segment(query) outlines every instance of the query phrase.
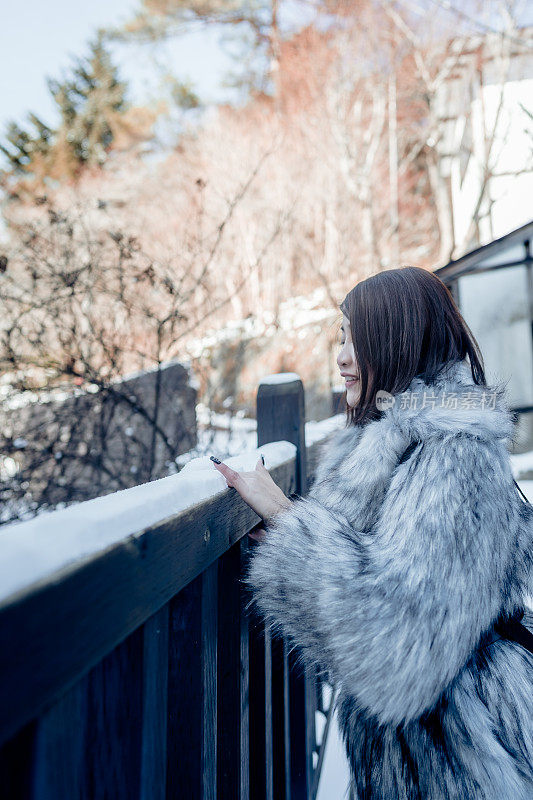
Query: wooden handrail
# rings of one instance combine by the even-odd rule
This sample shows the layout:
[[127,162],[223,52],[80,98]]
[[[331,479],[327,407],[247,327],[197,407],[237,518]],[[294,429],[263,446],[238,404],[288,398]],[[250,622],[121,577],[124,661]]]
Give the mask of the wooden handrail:
[[[249,654],[253,657],[238,579],[249,545],[246,535],[261,521],[235,491],[220,486],[221,476],[215,471],[188,471],[0,529],[0,746],[0,784],[16,797],[22,781],[32,779],[28,796],[66,798],[80,785],[80,797],[112,796],[120,777],[113,760],[135,758],[131,776],[117,797],[179,797],[168,786],[188,786],[190,797],[218,797],[246,798],[255,796],[248,771],[248,712],[247,701]],[[332,428],[328,420],[308,448],[303,440],[303,388],[297,376],[289,375],[261,384],[258,395],[258,440],[273,478],[288,496],[305,492],[322,442]],[[287,776],[285,798],[293,800],[313,795],[310,675],[300,687],[290,671],[285,649],[271,676],[272,663],[268,654],[261,691],[274,692],[274,721],[284,729],[273,733],[277,774],[266,778],[265,798],[272,797],[273,780],[280,781],[280,756],[290,773],[291,767],[284,747],[297,738],[297,725],[304,725],[302,744],[306,775],[302,785],[300,763],[292,764],[293,788]],[[117,724],[125,710],[140,730],[138,741],[128,728],[126,754],[116,751],[107,764],[96,738],[99,719]],[[99,765],[101,779],[88,788],[87,772],[58,776],[52,742],[60,740],[64,756]],[[241,743],[237,746],[224,739],[216,720],[218,710]],[[288,691],[288,680],[293,701],[304,692],[290,722],[287,701],[281,702],[277,690]],[[175,760],[184,751],[188,737],[192,748],[186,766],[177,767]],[[202,746],[183,733],[183,724],[201,732]],[[202,705],[197,722],[191,692]],[[120,683],[120,674],[129,688],[126,703]],[[179,499],[190,489],[197,503]],[[189,675],[190,687],[183,686],[183,674]],[[253,692],[259,685],[252,674]]]

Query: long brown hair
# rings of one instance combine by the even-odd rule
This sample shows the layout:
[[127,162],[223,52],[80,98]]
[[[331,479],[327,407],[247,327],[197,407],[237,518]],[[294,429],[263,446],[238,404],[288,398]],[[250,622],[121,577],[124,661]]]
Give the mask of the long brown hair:
[[441,368],[449,363],[462,360],[468,355],[473,379],[476,384],[486,386],[482,355],[477,343],[445,284],[434,273],[422,268],[407,266],[378,273],[360,282],[347,295],[339,307],[350,321],[351,333],[360,381],[360,400],[354,408],[347,407],[347,425],[363,425],[384,415],[375,402],[377,390],[384,390],[393,395],[405,390],[416,376],[429,384],[433,382]]

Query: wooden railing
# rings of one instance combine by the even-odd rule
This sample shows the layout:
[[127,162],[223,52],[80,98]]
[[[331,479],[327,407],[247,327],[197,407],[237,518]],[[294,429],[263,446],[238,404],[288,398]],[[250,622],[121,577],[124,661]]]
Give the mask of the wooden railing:
[[[295,668],[296,653],[244,607],[243,586],[239,579],[251,549],[259,545],[246,537],[261,521],[233,489],[210,489],[218,473],[190,471],[53,512],[0,530],[0,797],[12,800],[178,800],[313,800],[316,795],[332,708],[330,687],[313,674]],[[305,445],[303,385],[293,373],[267,379],[258,386],[257,437],[273,478],[288,496],[305,494],[312,480],[319,445],[332,426],[328,420],[312,445]],[[192,505],[176,500],[190,489],[195,498],[205,482],[205,498]],[[322,720],[323,733],[317,736],[316,720]]]

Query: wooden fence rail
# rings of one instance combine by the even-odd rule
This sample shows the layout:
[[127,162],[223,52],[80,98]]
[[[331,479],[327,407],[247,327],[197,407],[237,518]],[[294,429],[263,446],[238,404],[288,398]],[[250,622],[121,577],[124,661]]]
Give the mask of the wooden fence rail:
[[[310,673],[294,669],[295,652],[244,608],[243,587],[239,579],[254,543],[246,535],[261,521],[233,490],[223,489],[179,510],[173,495],[199,481],[213,481],[213,474],[188,472],[86,502],[0,530],[0,798],[8,800],[233,800],[315,800],[326,738],[314,728],[319,718],[326,733],[331,715],[330,689]],[[312,479],[320,444],[333,427],[329,419],[312,444],[305,444],[304,388],[298,376],[290,373],[266,378],[259,386],[257,401],[257,437],[271,475],[287,495],[304,495]]]

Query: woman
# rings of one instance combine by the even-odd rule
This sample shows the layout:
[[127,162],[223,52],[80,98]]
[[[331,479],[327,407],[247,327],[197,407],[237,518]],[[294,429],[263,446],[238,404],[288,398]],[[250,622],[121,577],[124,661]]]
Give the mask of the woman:
[[[514,485],[508,450],[513,440],[514,420],[506,402],[504,384],[487,388],[477,344],[444,284],[430,271],[409,267],[380,273],[358,284],[343,301],[343,337],[337,363],[346,381],[347,427],[334,435],[324,449],[310,494],[289,502],[260,463],[254,472],[238,474],[222,464],[217,467],[266,523],[249,563],[246,578],[259,612],[298,647],[305,662],[326,668],[338,689],[338,715],[358,800],[531,800],[533,796],[533,655],[519,643],[490,633],[500,615],[515,615],[533,593],[533,522]],[[400,459],[411,444],[411,456]]]

